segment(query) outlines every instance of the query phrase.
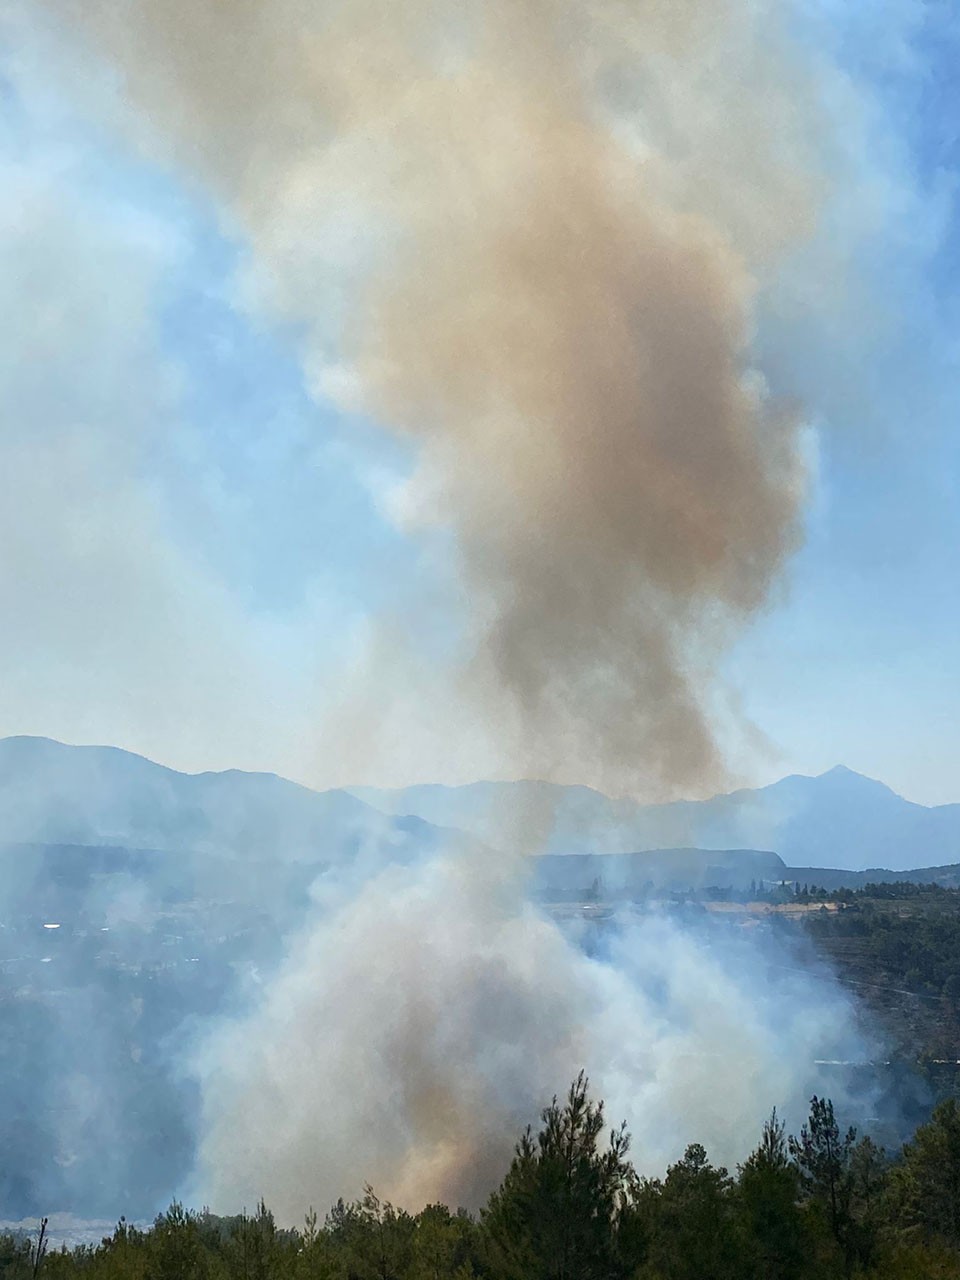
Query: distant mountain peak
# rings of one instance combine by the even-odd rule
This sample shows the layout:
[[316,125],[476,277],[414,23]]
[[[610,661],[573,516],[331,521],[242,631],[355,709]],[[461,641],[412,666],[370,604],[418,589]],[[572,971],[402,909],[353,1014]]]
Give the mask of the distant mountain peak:
[[736,797],[788,790],[802,789],[806,792],[819,793],[844,791],[883,792],[893,796],[898,795],[886,783],[858,772],[842,764],[838,764],[818,774],[793,773],[758,789],[747,788],[730,794]]
[[874,786],[881,786],[888,790],[892,790],[886,784],[879,780],[854,770],[843,764],[838,764],[816,776],[816,780],[824,780],[831,779],[839,781],[849,781],[859,783],[868,783]]
[[857,788],[864,792],[884,793],[890,796],[894,796],[906,803],[914,803],[906,800],[885,783],[879,780],[855,771],[844,765],[839,764],[817,776],[814,780],[818,782],[835,785],[846,788]]

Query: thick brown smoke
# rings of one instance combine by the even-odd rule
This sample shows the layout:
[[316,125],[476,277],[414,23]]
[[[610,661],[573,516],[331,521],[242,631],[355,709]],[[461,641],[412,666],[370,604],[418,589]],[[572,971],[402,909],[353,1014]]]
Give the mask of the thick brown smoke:
[[810,227],[817,193],[812,96],[782,44],[776,5],[604,0],[418,1],[246,0],[47,0],[77,22],[126,74],[124,92],[139,108],[141,137],[211,186],[253,248],[260,298],[300,327],[313,385],[418,441],[421,465],[404,503],[407,521],[454,528],[471,616],[467,689],[493,707],[500,701],[523,727],[522,759],[542,774],[580,762],[594,781],[628,787],[653,771],[669,786],[702,784],[719,773],[708,701],[715,661],[741,621],[761,606],[794,538],[801,483],[795,413],[772,400],[750,361],[752,297],[781,250]]

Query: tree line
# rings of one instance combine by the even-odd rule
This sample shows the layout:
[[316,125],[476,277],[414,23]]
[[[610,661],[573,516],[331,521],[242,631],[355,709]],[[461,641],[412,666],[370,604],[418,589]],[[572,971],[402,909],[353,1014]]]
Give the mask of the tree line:
[[838,1122],[831,1100],[814,1097],[799,1135],[789,1135],[774,1113],[763,1127],[757,1147],[733,1173],[712,1163],[702,1145],[692,1144],[662,1178],[640,1177],[630,1162],[626,1128],[607,1130],[602,1102],[593,1100],[582,1073],[561,1102],[556,1099],[542,1112],[541,1126],[522,1133],[503,1181],[477,1216],[434,1203],[414,1215],[379,1199],[370,1187],[358,1202],[338,1201],[321,1223],[312,1211],[299,1230],[279,1228],[263,1201],[253,1213],[230,1217],[191,1212],[176,1202],[145,1231],[121,1221],[101,1245],[47,1252],[45,1230],[32,1239],[0,1235],[0,1280],[222,1280],[829,1280],[860,1276],[889,1280],[960,1280],[960,1107],[946,1100],[894,1158]]

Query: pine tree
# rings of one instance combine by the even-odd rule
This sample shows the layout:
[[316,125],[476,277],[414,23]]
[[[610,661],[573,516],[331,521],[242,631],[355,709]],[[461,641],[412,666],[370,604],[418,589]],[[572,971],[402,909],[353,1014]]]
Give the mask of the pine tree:
[[802,1127],[799,1138],[789,1137],[788,1148],[797,1168],[801,1186],[808,1199],[825,1209],[831,1233],[843,1253],[849,1270],[853,1261],[853,1244],[851,1228],[851,1203],[853,1184],[850,1167],[852,1154],[856,1143],[856,1130],[851,1127],[841,1136],[832,1101],[813,1096],[808,1122]]
[[562,1106],[555,1100],[542,1112],[542,1128],[535,1138],[529,1128],[520,1139],[510,1168],[500,1188],[491,1196],[482,1218],[490,1275],[497,1280],[616,1280],[628,1272],[619,1255],[617,1231],[627,1186],[634,1175],[626,1157],[629,1140],[624,1128],[611,1132],[606,1148],[599,1145],[604,1126],[603,1104],[589,1100],[587,1079],[581,1071]]
[[650,1239],[650,1258],[653,1274],[668,1280],[741,1280],[742,1271],[736,1248],[733,1185],[725,1168],[712,1166],[702,1145],[691,1144],[680,1161],[669,1168],[663,1182],[648,1182],[640,1191],[641,1205],[645,1199]]
[[768,1121],[764,1124],[760,1143],[739,1169],[738,1199],[744,1246],[751,1260],[753,1274],[766,1280],[791,1280],[801,1274],[808,1247],[802,1216],[798,1206],[799,1180],[797,1167],[790,1160],[784,1125],[779,1122],[775,1108]]
[[929,1122],[917,1130],[912,1141],[905,1146],[902,1163],[893,1176],[893,1195],[905,1223],[919,1229],[927,1236],[938,1237],[960,1249],[960,1107],[952,1097],[936,1107]]

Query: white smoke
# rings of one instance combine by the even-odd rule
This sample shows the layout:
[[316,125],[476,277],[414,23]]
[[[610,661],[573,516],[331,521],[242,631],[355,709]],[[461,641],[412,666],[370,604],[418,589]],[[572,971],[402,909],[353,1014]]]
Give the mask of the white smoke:
[[224,1213],[265,1195],[284,1221],[297,1222],[311,1205],[325,1209],[340,1196],[358,1196],[367,1180],[395,1203],[414,1208],[438,1199],[476,1209],[503,1175],[520,1129],[585,1065],[613,1123],[626,1118],[634,1138],[634,1159],[641,1172],[658,1173],[691,1141],[703,1141],[714,1157],[731,1162],[746,1155],[772,1105],[797,1118],[816,1080],[814,1060],[863,1053],[849,1004],[828,979],[811,972],[794,979],[767,963],[785,958],[769,945],[716,930],[697,932],[657,913],[625,919],[601,957],[593,957],[523,899],[522,886],[498,861],[460,855],[408,868],[388,868],[320,917],[292,946],[287,961],[255,1014],[220,1029],[206,1045],[200,1065],[205,1081],[205,1129],[195,1190]]

